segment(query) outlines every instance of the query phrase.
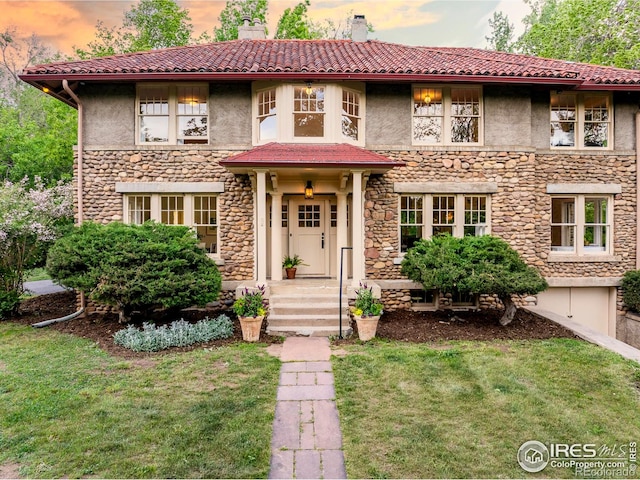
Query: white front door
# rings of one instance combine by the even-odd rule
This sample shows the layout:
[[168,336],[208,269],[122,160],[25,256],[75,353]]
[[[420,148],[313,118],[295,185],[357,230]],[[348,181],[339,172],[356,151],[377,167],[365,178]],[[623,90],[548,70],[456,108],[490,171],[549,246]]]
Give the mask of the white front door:
[[318,276],[327,276],[329,271],[329,231],[327,221],[327,213],[330,209],[328,200],[313,200],[295,199],[290,202],[290,224],[289,233],[290,237],[289,246],[290,255],[299,255],[306,265],[297,266],[297,275]]

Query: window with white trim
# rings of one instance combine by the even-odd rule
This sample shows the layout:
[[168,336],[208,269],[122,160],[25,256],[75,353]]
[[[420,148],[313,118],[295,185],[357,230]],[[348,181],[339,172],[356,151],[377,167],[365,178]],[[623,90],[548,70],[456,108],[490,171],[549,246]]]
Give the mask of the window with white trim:
[[419,240],[441,234],[448,234],[458,237],[469,235],[478,236],[490,233],[490,195],[454,194],[401,194],[400,199],[400,251],[405,252]]
[[551,253],[559,253],[580,255],[601,254],[611,254],[611,234],[612,200],[610,196],[587,195],[563,195],[551,197]]
[[141,224],[149,220],[171,225],[184,225],[192,227],[196,232],[201,246],[214,255],[219,252],[218,217],[218,208],[217,195],[207,194],[127,194],[124,198],[125,218],[128,223]]
[[138,84],[137,89],[137,144],[167,144],[171,145],[194,144],[208,144],[208,85],[155,85]]
[[413,86],[412,111],[412,132],[413,143],[417,145],[468,144],[482,144],[482,88],[473,86],[449,87]]
[[312,82],[305,84],[288,84],[270,85],[260,88],[260,84],[255,85],[254,108],[255,119],[254,134],[255,144],[264,144],[272,141],[304,143],[340,143],[344,142],[359,145],[364,145],[364,85],[356,84],[347,86],[340,84],[317,84]]
[[591,148],[610,149],[612,145],[612,112],[610,95],[599,93],[552,93],[550,103],[550,125],[551,129],[550,144],[551,148]]

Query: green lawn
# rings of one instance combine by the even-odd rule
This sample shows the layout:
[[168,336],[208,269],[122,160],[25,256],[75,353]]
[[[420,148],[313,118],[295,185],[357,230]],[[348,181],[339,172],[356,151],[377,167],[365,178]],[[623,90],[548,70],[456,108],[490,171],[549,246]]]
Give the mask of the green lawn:
[[547,341],[476,343],[455,343],[439,346],[376,342],[346,347],[348,356],[332,359],[348,474],[350,478],[372,478],[574,477],[572,470],[548,467],[538,474],[529,474],[520,468],[515,457],[522,442],[533,440],[549,443],[588,443],[616,445],[640,440],[639,366],[601,348],[576,340],[560,339]]
[[263,346],[240,344],[213,350],[200,349],[187,353],[147,356],[134,361],[111,358],[88,341],[46,330],[39,330],[0,321],[0,464],[19,464],[22,477],[64,477],[135,478],[146,477],[201,478],[206,477],[243,478],[266,477],[269,469],[270,442],[280,362],[266,354]]

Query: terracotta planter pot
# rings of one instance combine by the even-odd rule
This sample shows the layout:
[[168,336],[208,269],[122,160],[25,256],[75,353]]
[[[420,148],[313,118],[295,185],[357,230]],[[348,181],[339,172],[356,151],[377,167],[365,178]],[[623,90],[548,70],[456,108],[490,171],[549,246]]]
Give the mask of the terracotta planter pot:
[[296,268],[294,267],[292,268],[285,268],[287,277],[287,279],[295,279],[296,272]]
[[260,336],[261,327],[264,316],[259,316],[257,317],[239,317],[240,322],[242,331],[243,339],[248,342],[256,342],[259,340]]
[[376,332],[378,323],[380,316],[365,316],[365,317],[354,315],[356,322],[358,331],[359,339],[362,341],[367,341],[375,337]]

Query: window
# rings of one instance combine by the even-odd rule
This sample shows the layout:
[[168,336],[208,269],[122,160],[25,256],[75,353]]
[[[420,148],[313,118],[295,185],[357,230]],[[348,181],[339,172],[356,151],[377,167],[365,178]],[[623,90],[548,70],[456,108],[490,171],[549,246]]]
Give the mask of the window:
[[417,241],[423,237],[423,196],[418,196],[402,195],[400,198],[400,231],[401,251],[404,252],[413,247]]
[[360,95],[356,92],[347,90],[343,90],[342,111],[342,136],[346,139],[350,139],[356,141],[359,139],[360,107]]
[[324,137],[325,109],[325,91],[324,87],[294,87],[294,137]]
[[552,197],[551,202],[551,251],[555,252],[582,255],[589,254],[610,253],[610,241],[611,229],[610,222],[611,214],[610,210],[611,204],[610,197],[577,195]]
[[218,204],[216,195],[206,194],[186,194],[153,194],[145,195],[131,194],[124,197],[126,217],[127,223],[140,224],[148,220],[152,220],[171,225],[184,225],[192,227],[197,234],[201,246],[211,253],[215,254],[219,253],[218,244]]
[[489,203],[490,197],[486,195],[448,194],[447,195],[413,194],[415,195],[400,195],[400,251],[405,252],[415,244],[419,239],[441,234],[448,234],[460,237],[464,235],[479,236],[488,233],[489,217]]
[[258,113],[259,135],[260,140],[273,140],[277,138],[276,95],[276,90],[274,88],[258,93]]
[[194,224],[200,242],[205,244],[204,246],[210,253],[217,254],[217,241],[218,237],[217,220],[217,196],[212,196],[198,195],[193,197],[194,215],[193,226]]
[[138,144],[208,144],[208,87],[203,85],[152,85],[138,85],[138,115],[137,119],[138,139]]
[[432,87],[416,86],[413,90],[413,140],[414,144],[426,145],[431,144],[454,144],[467,143],[476,144],[481,143],[481,89],[477,87]]
[[141,224],[151,219],[151,197],[147,195],[148,196],[130,196],[128,203],[128,223],[137,224]]
[[254,127],[254,143],[259,144],[275,141],[281,142],[312,143],[346,143],[364,145],[364,84],[353,82],[345,82],[348,87],[341,84],[315,84],[317,83],[271,85],[258,82],[255,86],[254,109],[255,120]]
[[551,132],[550,147],[597,148],[611,148],[611,119],[610,96],[602,94],[551,93],[551,116],[550,120]]

